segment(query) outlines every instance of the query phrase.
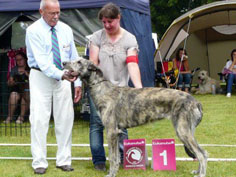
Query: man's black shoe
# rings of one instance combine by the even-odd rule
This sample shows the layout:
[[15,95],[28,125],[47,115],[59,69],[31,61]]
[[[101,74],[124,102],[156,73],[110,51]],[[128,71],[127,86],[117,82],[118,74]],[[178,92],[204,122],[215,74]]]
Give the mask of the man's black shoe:
[[103,171],[105,172],[106,171],[106,167],[105,164],[95,164],[94,167],[96,170]]
[[34,168],[34,173],[37,174],[45,174],[46,172],[46,168],[36,168],[35,170]]
[[59,168],[63,171],[68,171],[66,172],[70,171],[73,171],[74,169],[69,165],[65,165],[63,166],[56,166],[56,168]]

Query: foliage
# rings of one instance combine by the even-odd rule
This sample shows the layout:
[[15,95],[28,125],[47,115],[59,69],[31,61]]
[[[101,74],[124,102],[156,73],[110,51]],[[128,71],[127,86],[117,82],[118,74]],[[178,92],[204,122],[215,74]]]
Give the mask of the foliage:
[[85,51],[85,47],[81,46],[76,46],[78,54],[81,56],[83,56]]
[[190,10],[205,4],[213,2],[218,0],[150,0],[151,17],[152,25],[153,32],[156,32],[158,35],[160,39],[161,37],[173,21],[175,19]]

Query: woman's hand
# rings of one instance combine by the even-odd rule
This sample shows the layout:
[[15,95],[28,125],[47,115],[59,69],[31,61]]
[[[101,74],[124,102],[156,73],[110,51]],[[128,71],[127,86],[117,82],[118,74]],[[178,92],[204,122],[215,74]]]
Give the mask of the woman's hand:
[[24,73],[25,75],[29,77],[29,71],[25,70]]
[[75,91],[74,94],[75,92],[74,103],[78,103],[82,96],[82,90],[80,86],[79,87],[75,87]]
[[236,57],[234,57],[233,62],[234,65],[236,65]]
[[16,83],[13,77],[10,77],[8,81],[8,86],[12,86],[16,85]]

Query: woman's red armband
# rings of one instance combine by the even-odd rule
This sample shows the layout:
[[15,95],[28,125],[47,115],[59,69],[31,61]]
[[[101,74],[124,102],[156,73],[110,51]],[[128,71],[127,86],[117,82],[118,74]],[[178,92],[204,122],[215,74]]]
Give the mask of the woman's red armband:
[[126,62],[127,64],[133,62],[138,63],[138,56],[136,55],[134,56],[129,56],[126,58]]

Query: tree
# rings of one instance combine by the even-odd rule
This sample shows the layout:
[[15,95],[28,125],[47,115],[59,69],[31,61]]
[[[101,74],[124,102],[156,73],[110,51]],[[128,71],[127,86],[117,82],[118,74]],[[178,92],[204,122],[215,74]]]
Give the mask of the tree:
[[188,11],[192,9],[211,2],[218,1],[216,0],[150,0],[151,19],[152,23],[152,30],[158,34],[159,38],[161,38],[161,37],[174,20],[175,19]]

